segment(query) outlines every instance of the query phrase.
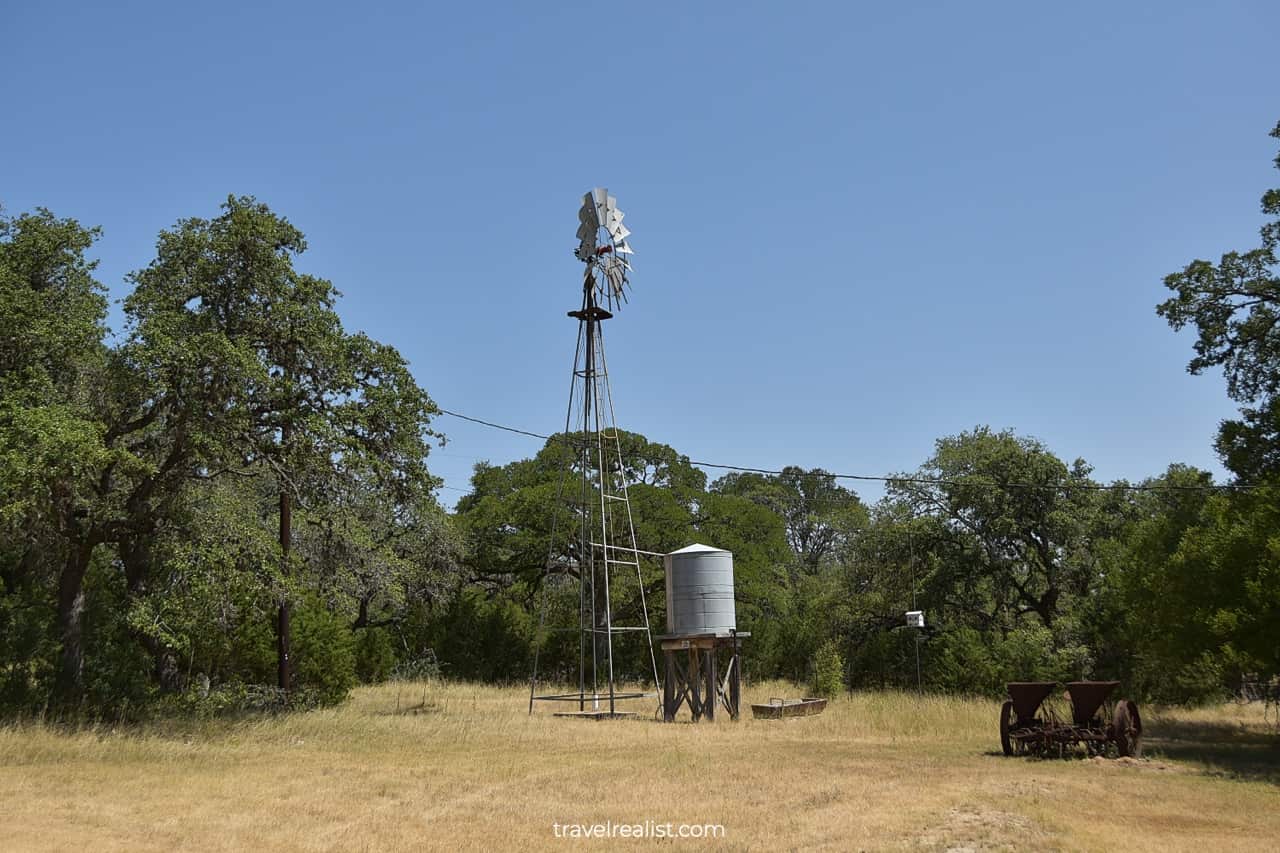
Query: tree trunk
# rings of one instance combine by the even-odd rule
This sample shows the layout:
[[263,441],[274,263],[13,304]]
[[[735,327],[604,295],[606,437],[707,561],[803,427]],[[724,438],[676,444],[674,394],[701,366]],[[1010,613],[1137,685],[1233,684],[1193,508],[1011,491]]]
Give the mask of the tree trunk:
[[55,685],[55,693],[60,702],[71,703],[78,699],[83,689],[83,659],[84,655],[82,631],[83,615],[85,601],[83,583],[94,547],[93,543],[75,543],[60,574],[59,580],[57,625],[62,648]]
[[[146,597],[151,564],[151,544],[156,533],[153,527],[148,526],[138,533],[123,539],[120,543],[120,557],[125,573],[127,592],[131,602]],[[152,678],[163,691],[172,692],[182,688],[182,677],[176,653],[154,637],[137,630],[132,630],[131,634],[147,652],[153,662]]]

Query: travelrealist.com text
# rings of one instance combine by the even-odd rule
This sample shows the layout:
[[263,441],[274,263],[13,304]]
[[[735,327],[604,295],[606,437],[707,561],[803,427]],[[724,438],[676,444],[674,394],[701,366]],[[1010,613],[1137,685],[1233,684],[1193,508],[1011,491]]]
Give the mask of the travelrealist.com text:
[[715,824],[679,824],[646,820],[639,823],[616,823],[612,821],[591,824],[553,823],[552,827],[555,838],[584,839],[628,838],[639,839],[721,839],[726,837],[724,825]]

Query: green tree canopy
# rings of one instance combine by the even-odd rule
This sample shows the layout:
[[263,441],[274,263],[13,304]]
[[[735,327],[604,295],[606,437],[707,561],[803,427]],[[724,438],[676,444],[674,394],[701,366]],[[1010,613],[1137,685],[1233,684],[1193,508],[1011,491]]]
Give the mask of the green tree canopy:
[[[1181,271],[1165,277],[1165,284],[1175,295],[1158,305],[1157,311],[1176,331],[1192,325],[1197,331],[1194,356],[1187,367],[1194,375],[1214,366],[1223,368],[1229,396],[1242,405],[1241,418],[1222,423],[1216,446],[1226,465],[1241,479],[1280,473],[1280,334],[1280,275],[1277,270],[1277,249],[1280,244],[1280,189],[1274,187],[1262,194],[1261,211],[1271,219],[1261,227],[1261,246],[1249,251],[1224,253],[1217,264],[1204,260],[1194,260]],[[1270,134],[1280,140],[1280,122]],[[1276,167],[1280,169],[1280,155],[1276,155]]]

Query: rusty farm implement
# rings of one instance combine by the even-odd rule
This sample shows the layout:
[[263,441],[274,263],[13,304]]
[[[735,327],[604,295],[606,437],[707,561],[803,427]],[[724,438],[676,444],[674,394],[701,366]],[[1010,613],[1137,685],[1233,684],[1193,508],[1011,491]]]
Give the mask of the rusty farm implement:
[[1001,744],[1005,755],[1063,756],[1083,745],[1088,755],[1105,755],[1112,751],[1119,757],[1137,757],[1141,751],[1142,722],[1137,704],[1125,698],[1112,702],[1110,696],[1120,684],[1115,681],[1078,681],[1065,683],[1067,702],[1061,703],[1050,698],[1058,686],[1058,682],[1012,682],[1007,684],[1008,699],[1001,708],[1000,721]]

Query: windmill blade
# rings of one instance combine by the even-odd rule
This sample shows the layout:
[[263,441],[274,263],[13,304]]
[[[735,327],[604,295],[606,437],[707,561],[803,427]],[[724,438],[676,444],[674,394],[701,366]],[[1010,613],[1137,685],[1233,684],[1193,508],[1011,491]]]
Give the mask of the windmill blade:
[[602,265],[606,278],[609,283],[612,294],[615,298],[621,298],[623,285],[627,283],[627,274],[629,267],[625,260],[616,256],[609,256]]
[[578,214],[581,222],[599,222],[597,212],[598,206],[594,196],[595,191],[584,194],[583,199],[583,203]]
[[596,239],[599,227],[599,220],[597,216],[597,208],[592,193],[586,193],[583,197],[583,203],[579,211],[579,225],[576,234],[580,242],[574,253],[578,259],[589,263],[594,255]]
[[634,249],[624,240],[614,243],[614,254],[634,254]]
[[584,230],[588,230],[593,237],[600,224],[599,218],[597,214],[597,207],[590,193],[583,195],[583,204],[579,211],[579,221],[580,221],[579,234],[581,237]]
[[607,218],[607,214],[609,197],[607,189],[603,188],[594,188],[590,194],[592,204],[597,222],[602,222]]

